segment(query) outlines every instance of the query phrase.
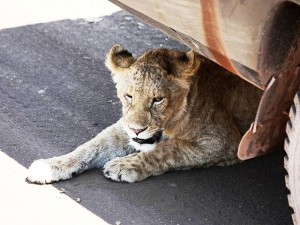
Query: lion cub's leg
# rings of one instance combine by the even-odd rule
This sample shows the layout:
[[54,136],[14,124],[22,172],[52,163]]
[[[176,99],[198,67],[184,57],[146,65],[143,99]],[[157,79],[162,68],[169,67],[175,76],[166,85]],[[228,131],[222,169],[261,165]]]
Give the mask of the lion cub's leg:
[[157,145],[156,149],[150,152],[141,152],[132,154],[125,157],[118,157],[107,163],[104,167],[104,172],[105,176],[115,181],[134,182],[143,180],[148,177],[154,175],[159,175],[171,170],[180,169],[187,169],[195,167],[206,167],[214,165],[221,166],[227,166],[238,162],[236,155],[238,141],[238,136],[236,141],[231,143],[230,147],[224,145],[224,142],[215,137],[205,137],[201,143],[191,143],[186,141],[174,140],[163,141]]
[[37,160],[33,162],[29,169],[29,173],[27,179],[28,182],[38,183],[43,184],[71,178],[73,174],[77,174],[85,170],[97,167],[103,167],[104,164],[110,160],[118,156],[124,156],[132,152],[134,150],[128,148],[128,137],[123,129],[120,121],[104,130],[91,140],[80,146],[72,152],[62,156]]

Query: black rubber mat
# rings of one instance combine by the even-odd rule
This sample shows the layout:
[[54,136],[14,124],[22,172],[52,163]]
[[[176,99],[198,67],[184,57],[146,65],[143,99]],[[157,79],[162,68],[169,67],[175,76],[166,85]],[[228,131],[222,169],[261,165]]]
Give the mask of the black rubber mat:
[[[103,63],[107,52],[113,44],[120,43],[137,55],[149,49],[159,47],[181,49],[187,48],[122,11],[107,17],[96,23],[90,23],[83,20],[69,20],[10,29],[0,31],[0,149],[26,167],[35,159],[52,157],[70,152],[77,146],[88,140],[120,117],[120,107],[110,75]],[[196,169],[188,171],[171,172],[158,177],[152,177],[140,183],[130,184],[113,182],[105,178],[100,170],[88,171],[68,181],[59,182],[54,186],[64,188],[69,196],[81,199],[81,204],[111,224],[157,224],[250,225],[285,225],[292,224],[290,217],[291,210],[288,206],[286,197],[287,191],[284,183],[283,152],[270,155],[245,162],[239,165],[223,168]]]

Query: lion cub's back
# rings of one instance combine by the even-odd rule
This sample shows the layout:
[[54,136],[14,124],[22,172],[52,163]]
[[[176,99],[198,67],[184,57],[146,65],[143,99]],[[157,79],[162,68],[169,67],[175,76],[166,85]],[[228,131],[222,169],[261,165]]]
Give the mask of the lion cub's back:
[[214,94],[215,101],[218,101],[228,112],[232,117],[240,131],[243,135],[249,128],[251,124],[255,119],[256,113],[263,91],[251,84],[234,74],[230,73],[230,72],[211,61],[204,60],[205,67],[202,71],[206,74],[206,80],[208,87],[209,91]]

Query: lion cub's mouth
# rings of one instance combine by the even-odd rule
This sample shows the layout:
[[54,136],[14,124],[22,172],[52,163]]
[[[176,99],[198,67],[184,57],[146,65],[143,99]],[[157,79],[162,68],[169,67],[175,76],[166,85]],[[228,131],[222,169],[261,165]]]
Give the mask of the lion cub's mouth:
[[155,133],[151,138],[146,139],[142,139],[135,137],[137,138],[132,138],[133,141],[138,143],[141,144],[153,144],[160,141],[162,136],[162,131],[159,131]]

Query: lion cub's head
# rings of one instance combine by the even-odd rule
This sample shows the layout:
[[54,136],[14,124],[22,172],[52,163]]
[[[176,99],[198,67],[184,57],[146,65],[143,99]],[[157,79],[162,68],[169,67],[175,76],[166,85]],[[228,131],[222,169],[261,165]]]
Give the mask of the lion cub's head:
[[145,151],[151,150],[155,147],[155,143],[159,141],[165,129],[174,129],[176,126],[176,122],[184,116],[187,105],[187,95],[194,75],[198,69],[200,63],[199,56],[192,51],[186,53],[182,52],[163,49],[154,50],[147,52],[138,58],[134,59],[131,53],[119,45],[115,45],[111,49],[107,56],[106,65],[113,75],[113,79],[116,84],[117,92],[123,107],[123,120],[125,129],[131,139],[130,143],[139,150]]

